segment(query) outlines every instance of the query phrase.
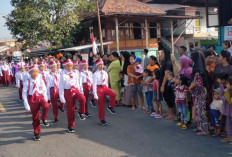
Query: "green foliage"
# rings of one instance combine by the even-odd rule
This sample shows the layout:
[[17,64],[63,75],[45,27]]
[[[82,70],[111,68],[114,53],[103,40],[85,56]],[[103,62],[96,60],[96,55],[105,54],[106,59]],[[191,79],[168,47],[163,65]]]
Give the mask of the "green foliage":
[[218,40],[214,39],[212,40],[202,40],[200,41],[201,45],[213,45],[218,44]]
[[94,1],[86,0],[11,0],[11,5],[16,8],[6,17],[6,24],[15,38],[20,42],[25,41],[25,46],[32,46],[36,45],[39,41],[43,41],[45,40],[51,42],[54,47],[62,46],[62,42],[72,40],[70,37],[71,31],[78,25],[80,20],[82,20],[81,15],[82,15],[93,10],[95,5],[94,6]]

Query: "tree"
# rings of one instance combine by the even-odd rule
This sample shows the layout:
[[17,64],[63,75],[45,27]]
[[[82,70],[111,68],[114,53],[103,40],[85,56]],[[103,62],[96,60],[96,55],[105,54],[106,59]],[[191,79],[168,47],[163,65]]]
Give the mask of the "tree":
[[82,19],[82,15],[92,11],[94,8],[94,1],[86,0],[11,0],[12,6],[16,8],[6,17],[5,17],[7,21],[6,24],[14,37],[20,42],[25,41],[24,47],[29,46],[33,47],[35,45],[40,41],[49,41],[53,46],[58,47],[62,45],[62,41],[70,36],[71,31],[76,27]]

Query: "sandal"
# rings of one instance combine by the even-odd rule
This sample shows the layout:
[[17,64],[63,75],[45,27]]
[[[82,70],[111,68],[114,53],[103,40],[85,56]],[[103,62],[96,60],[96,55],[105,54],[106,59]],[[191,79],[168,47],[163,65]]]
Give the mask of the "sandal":
[[182,130],[186,130],[187,129],[187,125],[185,124],[183,124],[182,129]]
[[164,119],[169,120],[173,119],[173,117],[172,116],[168,116]]
[[220,141],[224,143],[228,142],[232,142],[231,138],[228,137],[223,139]]
[[141,107],[141,110],[146,111],[147,111],[145,107]]
[[134,111],[135,109],[135,107],[132,107],[131,110]]
[[197,132],[201,131],[197,128],[196,128],[191,131],[195,132]]
[[203,131],[199,132],[196,134],[199,136],[205,136],[209,134],[209,132]]

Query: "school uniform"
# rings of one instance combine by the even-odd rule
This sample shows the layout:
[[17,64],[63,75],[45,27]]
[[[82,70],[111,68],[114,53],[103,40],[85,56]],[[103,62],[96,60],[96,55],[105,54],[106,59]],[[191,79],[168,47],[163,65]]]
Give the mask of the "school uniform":
[[15,75],[16,81],[16,87],[18,88],[19,98],[21,100],[22,100],[22,96],[23,84],[23,78],[25,74],[25,72],[18,71]]
[[53,113],[55,121],[57,121],[59,118],[58,113],[58,109],[59,105],[58,107],[59,93],[59,83],[60,77],[58,73],[56,72],[54,73],[52,72],[51,71],[49,75],[48,75],[46,80],[47,84],[47,90],[48,100],[50,100],[51,101]]
[[45,120],[46,120],[49,108],[49,104],[47,102],[48,98],[47,97],[47,90],[43,80],[39,77],[38,77],[34,80],[31,76],[27,79],[29,80],[25,80],[23,86],[23,95],[24,105],[26,110],[31,111],[32,115],[33,124],[34,130],[34,134],[37,135],[41,133],[40,116],[40,106],[42,109],[42,120],[45,125]]
[[[79,102],[80,107],[79,108],[79,112],[80,114],[84,114],[85,112],[85,106],[86,100],[84,96],[84,95],[79,92],[79,84],[78,77],[73,71],[69,72],[67,70],[63,70],[62,74],[60,77],[59,90],[59,94],[60,100],[62,103],[66,103],[67,107],[68,126],[69,129],[73,129],[75,125],[75,100],[78,100]],[[68,59],[67,63],[65,62],[64,64],[72,64],[72,61]]]
[[93,74],[93,90],[94,98],[97,99],[98,109],[99,117],[100,121],[106,120],[105,119],[105,97],[108,96],[110,97],[110,101],[109,106],[113,108],[115,108],[116,100],[116,94],[113,90],[108,87],[108,74],[103,69],[102,71],[98,70]]
[[46,86],[47,86],[47,82],[46,79],[49,73],[46,71],[39,71],[39,77],[44,81],[45,85]]
[[9,65],[5,63],[4,62],[1,66],[0,71],[1,69],[0,75],[2,78],[2,84],[7,85],[11,84],[10,83],[9,76],[10,78],[11,71]]

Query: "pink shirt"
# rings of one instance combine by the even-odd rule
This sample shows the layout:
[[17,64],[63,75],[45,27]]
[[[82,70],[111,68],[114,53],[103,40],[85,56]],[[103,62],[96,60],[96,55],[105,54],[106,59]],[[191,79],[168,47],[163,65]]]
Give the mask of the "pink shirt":
[[156,84],[158,81],[159,80],[154,80],[153,83],[153,90],[156,91],[157,91],[157,87]]

